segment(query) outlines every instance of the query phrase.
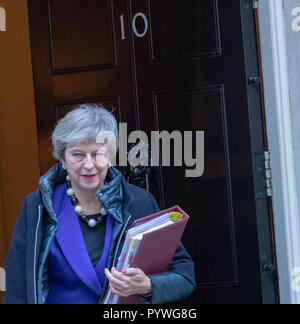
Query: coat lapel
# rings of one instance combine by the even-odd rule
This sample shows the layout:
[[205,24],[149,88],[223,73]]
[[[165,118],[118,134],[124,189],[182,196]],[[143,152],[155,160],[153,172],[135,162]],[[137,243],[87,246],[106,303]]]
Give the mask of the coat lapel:
[[54,209],[58,218],[58,230],[56,236],[57,241],[65,257],[72,268],[77,275],[85,284],[88,287],[97,295],[101,294],[102,288],[92,264],[89,256],[87,250],[79,223],[76,214],[69,198],[66,193],[67,189],[65,183],[55,188],[53,199],[53,203]]

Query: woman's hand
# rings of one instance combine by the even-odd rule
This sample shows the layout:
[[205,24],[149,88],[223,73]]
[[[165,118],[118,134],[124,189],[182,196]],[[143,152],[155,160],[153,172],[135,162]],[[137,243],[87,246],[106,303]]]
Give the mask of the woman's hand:
[[110,286],[113,292],[122,297],[127,297],[136,294],[144,295],[152,292],[152,287],[150,279],[145,274],[141,269],[137,268],[130,268],[124,271],[120,272],[113,267],[111,271],[105,268],[105,274],[108,279],[110,283]]

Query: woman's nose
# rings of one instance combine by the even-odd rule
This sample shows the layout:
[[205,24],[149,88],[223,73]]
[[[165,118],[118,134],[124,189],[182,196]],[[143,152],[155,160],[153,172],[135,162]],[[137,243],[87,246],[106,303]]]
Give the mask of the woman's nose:
[[84,161],[84,167],[88,169],[90,169],[94,168],[94,161],[91,155],[87,155]]

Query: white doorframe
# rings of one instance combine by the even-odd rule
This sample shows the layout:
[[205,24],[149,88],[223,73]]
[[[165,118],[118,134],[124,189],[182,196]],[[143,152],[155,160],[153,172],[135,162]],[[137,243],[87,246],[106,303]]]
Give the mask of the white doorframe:
[[291,109],[290,108],[287,49],[285,30],[285,21],[282,0],[259,0],[259,20],[262,56],[262,64],[264,83],[267,129],[269,148],[271,155],[271,163],[273,178],[273,187],[274,191],[273,200],[275,236],[278,266],[280,297],[282,304],[300,304],[300,290],[296,289],[300,280],[299,276],[300,272],[300,241],[299,218],[297,199],[297,191],[295,177],[294,158],[292,140]]

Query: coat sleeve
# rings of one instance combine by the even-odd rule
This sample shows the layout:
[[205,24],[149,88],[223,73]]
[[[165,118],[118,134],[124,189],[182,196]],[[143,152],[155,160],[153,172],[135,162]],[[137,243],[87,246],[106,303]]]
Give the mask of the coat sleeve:
[[25,213],[26,208],[27,200],[25,199],[22,205],[21,211],[16,223],[13,235],[11,241],[5,264],[6,284],[6,290],[4,295],[3,304],[26,304],[26,247],[26,227],[27,229]]
[[[150,278],[152,285],[152,298],[141,298],[144,303],[158,304],[169,303],[185,299],[194,291],[195,287],[195,278],[194,263],[190,255],[188,254],[183,245],[181,241],[176,251],[169,269],[168,271],[160,274],[151,275],[147,276]],[[151,208],[154,208],[156,213],[159,209],[155,200],[151,194]]]

